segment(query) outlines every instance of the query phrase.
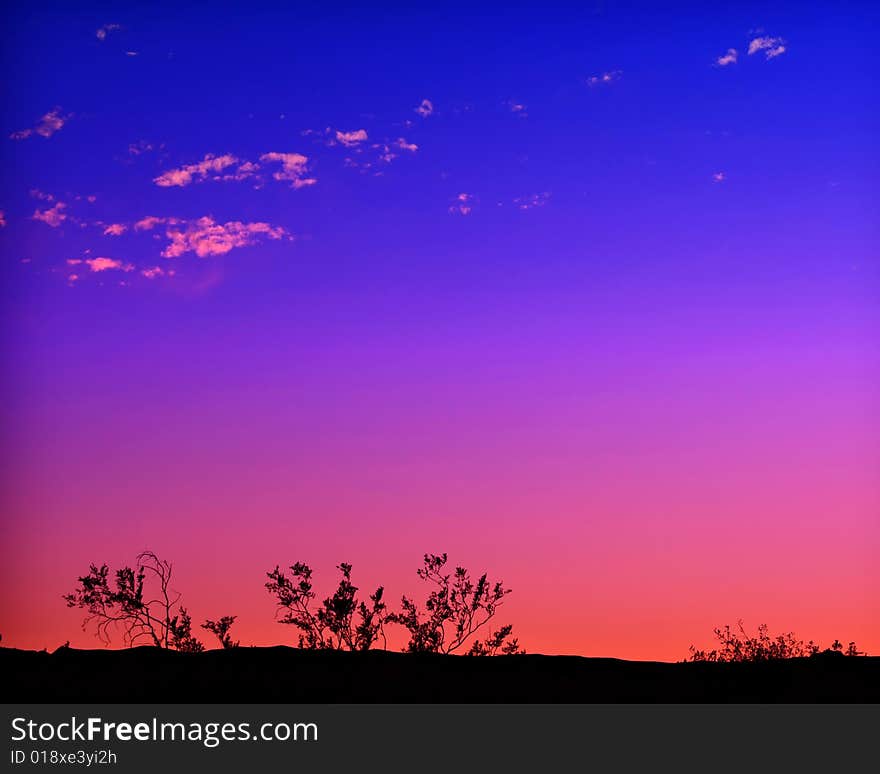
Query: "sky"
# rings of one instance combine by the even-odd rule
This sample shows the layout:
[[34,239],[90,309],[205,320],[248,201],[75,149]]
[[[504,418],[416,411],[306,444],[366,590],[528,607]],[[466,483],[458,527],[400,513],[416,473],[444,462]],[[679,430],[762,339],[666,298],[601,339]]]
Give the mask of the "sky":
[[712,628],[739,620],[829,643],[835,638],[880,653],[880,275],[877,245],[876,5],[869,3],[566,3],[360,7],[256,2],[237,4],[13,4],[0,33],[5,81],[0,119],[0,536],[0,630],[4,645],[28,648],[101,645],[61,599],[91,562],[119,567],[147,548],[174,562],[174,583],[196,620],[237,614],[234,635],[247,644],[294,643],[296,632],[275,622],[264,574],[276,565],[309,562],[321,595],[332,592],[337,562],[349,562],[363,591],[384,583],[389,599],[421,593],[415,572],[427,551],[502,580],[511,590],[500,613],[527,651],[672,661],[712,642]]

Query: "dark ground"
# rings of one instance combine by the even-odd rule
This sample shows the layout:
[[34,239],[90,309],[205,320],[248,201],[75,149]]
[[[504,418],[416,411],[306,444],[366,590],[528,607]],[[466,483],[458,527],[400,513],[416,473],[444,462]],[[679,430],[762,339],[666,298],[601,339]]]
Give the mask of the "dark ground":
[[405,654],[394,652],[311,652],[280,646],[268,648],[245,647],[188,654],[145,647],[122,650],[80,650],[64,648],[52,653],[0,648],[0,665],[6,702],[132,702],[439,703],[522,702],[526,703],[685,702],[880,702],[880,657],[847,657],[837,654],[752,664],[667,663],[543,655],[480,657]]

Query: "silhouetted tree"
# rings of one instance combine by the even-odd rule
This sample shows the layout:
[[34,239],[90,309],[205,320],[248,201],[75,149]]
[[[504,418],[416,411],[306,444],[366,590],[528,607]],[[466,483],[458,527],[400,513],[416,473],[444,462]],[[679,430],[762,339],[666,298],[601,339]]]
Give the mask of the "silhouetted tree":
[[[700,650],[691,644],[689,660],[695,662],[754,662],[814,656],[821,652],[820,646],[812,640],[805,642],[790,632],[771,637],[766,623],[759,625],[756,635],[752,636],[745,631],[742,620],[738,620],[737,631],[732,629],[730,625],[713,630],[720,647],[712,650]],[[855,642],[850,642],[845,652],[840,641],[836,640],[825,652],[843,653],[848,656],[864,655],[857,648]]]
[[[456,567],[454,573],[443,572],[447,559],[447,554],[424,554],[423,567],[416,571],[420,578],[433,586],[424,605],[424,611],[420,610],[416,603],[405,595],[402,599],[400,612],[389,614],[387,620],[405,627],[411,636],[405,648],[407,652],[435,652],[451,654],[460,648],[494,617],[504,598],[512,590],[504,588],[502,582],[491,583],[485,573],[474,583],[464,567]],[[486,640],[473,642],[469,653],[473,655],[492,655],[499,652],[507,654],[519,652],[517,640],[508,640],[513,628],[508,625],[491,634]]]
[[219,620],[215,621],[208,619],[202,625],[203,628],[213,633],[219,641],[223,649],[239,647],[239,641],[233,641],[229,632],[237,617],[238,616],[222,616]]
[[180,604],[181,595],[171,590],[172,564],[160,558],[150,550],[138,554],[134,568],[125,565],[111,576],[108,565],[90,565],[88,574],[78,578],[78,587],[72,592],[63,596],[68,606],[84,609],[87,614],[82,626],[85,631],[90,624],[94,624],[98,638],[106,644],[110,644],[112,631],[121,627],[124,642],[130,646],[145,642],[158,647],[193,653],[203,651],[204,647],[192,633],[192,619],[186,608]]
[[334,593],[319,605],[314,605],[317,594],[313,589],[311,568],[306,563],[298,562],[290,566],[290,576],[277,567],[267,574],[266,588],[276,599],[278,612],[284,611],[279,623],[295,625],[301,632],[298,639],[298,647],[310,649],[368,650],[381,638],[385,647],[384,623],[386,619],[386,606],[383,600],[384,589],[380,586],[369,598],[370,604],[357,599],[358,588],[351,583],[351,564],[341,563],[337,567],[342,576]]

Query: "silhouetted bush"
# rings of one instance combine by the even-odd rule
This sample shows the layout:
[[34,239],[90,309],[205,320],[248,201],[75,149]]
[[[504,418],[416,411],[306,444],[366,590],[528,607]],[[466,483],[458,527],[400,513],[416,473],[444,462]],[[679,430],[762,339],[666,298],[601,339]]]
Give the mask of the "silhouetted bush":
[[[407,596],[402,597],[400,612],[390,614],[387,620],[405,627],[411,636],[405,650],[409,652],[425,652],[454,653],[494,617],[504,598],[512,590],[504,588],[502,582],[490,583],[485,573],[474,583],[465,567],[456,567],[454,573],[443,573],[448,558],[446,553],[441,555],[425,554],[423,567],[416,571],[419,577],[433,586],[424,605],[424,612]],[[507,625],[492,633],[483,641],[477,640],[472,643],[468,655],[494,655],[498,653],[509,654],[520,652],[517,640],[510,638],[513,626]]]
[[299,647],[309,649],[325,649],[362,651],[369,650],[380,637],[385,647],[384,623],[386,619],[386,606],[383,600],[384,589],[380,586],[369,598],[370,604],[356,598],[358,588],[351,583],[351,565],[343,562],[337,566],[342,575],[336,591],[319,605],[313,606],[317,595],[313,589],[311,568],[306,563],[298,562],[290,566],[290,575],[285,574],[278,566],[267,574],[266,588],[276,598],[278,611],[284,611],[279,623],[293,625],[301,630],[298,640]]
[[88,574],[78,578],[78,587],[72,592],[63,596],[68,607],[84,609],[87,613],[82,625],[85,631],[89,624],[94,624],[97,637],[107,645],[111,640],[111,631],[121,628],[125,644],[131,646],[145,642],[158,647],[178,650],[184,652],[201,652],[205,647],[192,635],[192,621],[187,609],[180,604],[181,595],[171,590],[172,564],[161,559],[149,550],[138,554],[134,568],[126,566],[116,571],[112,579],[107,565],[90,565]]
[[217,621],[207,619],[202,625],[203,628],[213,633],[217,638],[222,648],[225,649],[239,647],[239,641],[233,641],[229,632],[237,617],[238,616],[224,616]]
[[[819,645],[812,640],[805,642],[790,632],[771,637],[766,624],[759,625],[757,635],[751,636],[745,631],[742,620],[738,620],[738,631],[733,630],[730,625],[713,630],[720,647],[712,650],[700,650],[691,644],[689,660],[693,662],[755,662],[814,656],[822,652]],[[840,653],[847,656],[865,655],[857,649],[855,642],[850,642],[846,650],[839,641],[835,640],[831,647],[823,652]]]

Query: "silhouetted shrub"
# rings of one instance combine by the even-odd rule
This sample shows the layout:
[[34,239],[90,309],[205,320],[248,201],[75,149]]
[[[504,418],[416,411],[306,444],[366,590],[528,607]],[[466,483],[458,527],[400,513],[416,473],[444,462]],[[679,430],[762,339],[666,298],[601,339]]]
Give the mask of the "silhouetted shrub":
[[112,578],[107,565],[90,565],[88,574],[78,578],[78,587],[72,592],[63,596],[69,608],[78,607],[88,612],[82,626],[85,631],[89,624],[94,624],[97,637],[107,645],[111,640],[111,631],[121,628],[124,642],[130,646],[146,642],[158,647],[194,653],[204,650],[204,646],[192,635],[192,621],[187,609],[180,604],[181,595],[171,590],[172,564],[161,559],[149,550],[138,554],[134,568],[126,566],[116,571]]
[[192,622],[191,617],[186,608],[182,606],[179,609],[179,614],[173,617],[169,623],[170,635],[168,646],[181,652],[196,653],[204,651],[204,645],[195,638],[192,633]]
[[[419,577],[433,586],[424,605],[424,612],[407,596],[402,597],[400,612],[390,614],[386,620],[406,627],[410,637],[405,649],[408,652],[425,652],[454,653],[494,617],[504,598],[512,590],[504,588],[502,582],[490,583],[485,573],[474,583],[465,567],[456,567],[454,573],[443,573],[448,558],[445,553],[441,555],[425,554],[423,567],[416,571]],[[473,642],[468,653],[472,655],[493,655],[497,653],[511,654],[519,651],[517,639],[509,639],[513,626],[507,625],[488,636],[485,640]]]
[[[790,632],[771,637],[766,624],[759,625],[756,636],[751,636],[745,631],[742,620],[738,620],[738,631],[733,630],[729,625],[713,630],[720,647],[706,651],[690,646],[690,662],[755,662],[813,656],[822,652],[819,645],[812,640],[805,642]],[[839,641],[835,640],[831,647],[823,652],[841,653],[848,656],[865,655],[857,649],[855,642],[850,642],[845,651]]]
[[369,598],[370,604],[356,598],[358,588],[351,583],[351,565],[343,562],[337,566],[342,575],[336,591],[319,605],[313,606],[317,595],[313,589],[311,568],[306,563],[298,562],[290,566],[290,576],[277,567],[267,574],[266,588],[276,599],[278,611],[284,613],[278,622],[295,626],[302,631],[297,639],[299,647],[309,649],[327,649],[361,651],[368,650],[381,638],[385,647],[384,623],[386,619],[386,606],[383,600],[384,589],[380,586]]
[[217,638],[223,649],[227,649],[239,647],[239,641],[233,641],[229,632],[237,617],[238,616],[224,616],[217,621],[207,619],[202,625],[203,628],[213,633]]

